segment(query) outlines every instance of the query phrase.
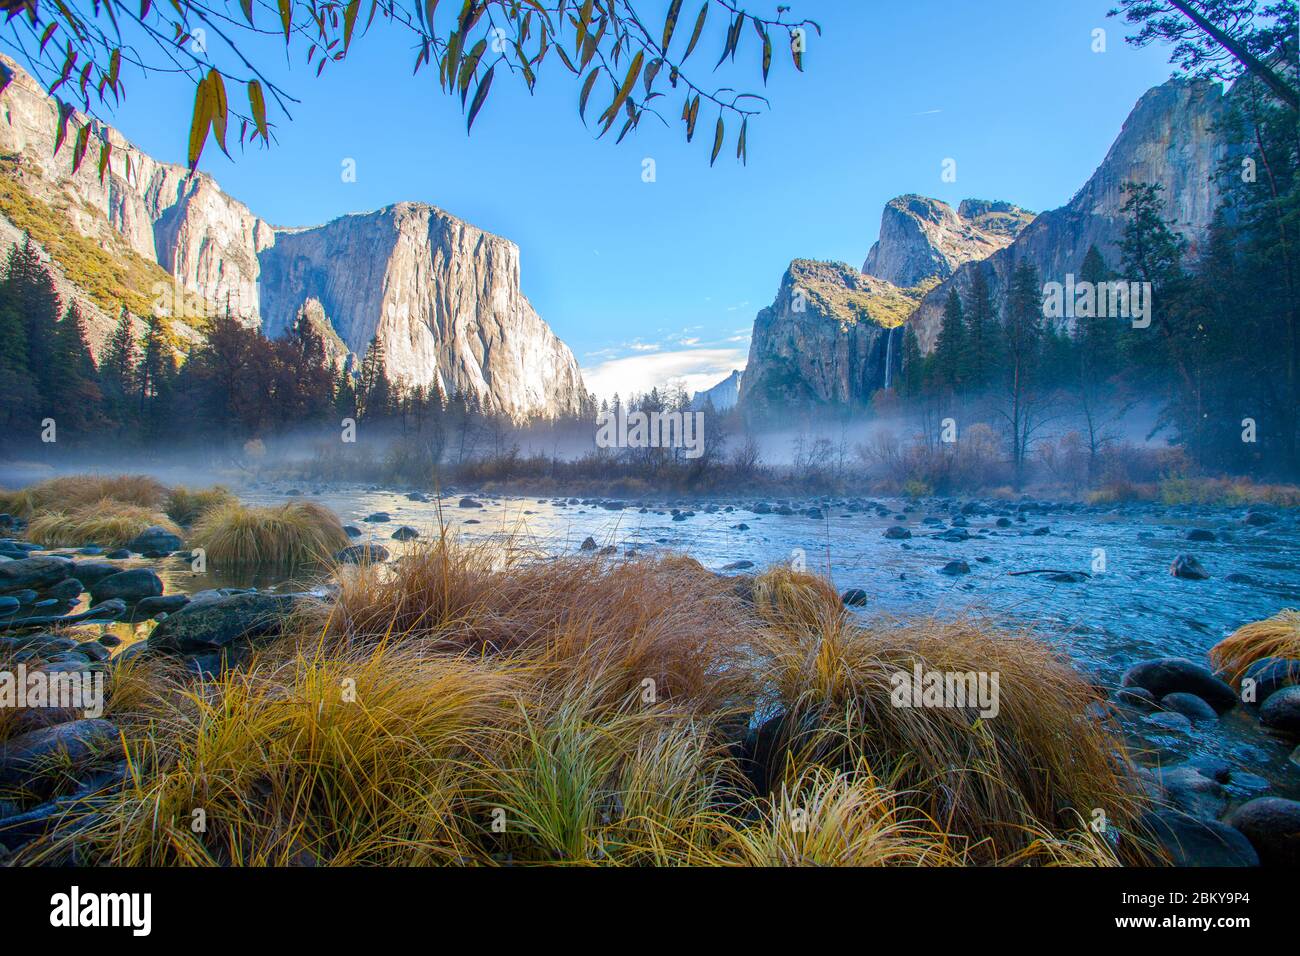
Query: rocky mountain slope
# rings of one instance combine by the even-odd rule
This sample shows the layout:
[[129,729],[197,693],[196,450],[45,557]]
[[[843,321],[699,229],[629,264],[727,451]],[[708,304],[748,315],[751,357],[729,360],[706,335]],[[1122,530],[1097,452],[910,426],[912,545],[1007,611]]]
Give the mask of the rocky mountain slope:
[[[521,291],[518,247],[429,206],[406,203],[309,229],[277,229],[225,194],[210,176],[152,159],[109,126],[96,122],[84,164],[74,174],[71,141],[84,117],[74,112],[67,141],[56,155],[60,105],[13,61],[0,55],[0,199],[0,241],[31,230],[72,290],[93,305],[89,321],[93,349],[105,338],[123,304],[135,315],[161,308],[171,312],[179,338],[201,326],[204,317],[228,312],[251,324],[262,323],[270,336],[284,332],[301,309],[332,328],[331,348],[360,354],[376,333],[384,346],[391,378],[409,383],[475,391],[485,407],[518,417],[576,412],[585,391],[573,354],[540,319]],[[107,172],[101,183],[98,167],[101,143],[112,145]],[[87,261],[86,242],[99,249],[103,262]]]
[[974,200],[963,201],[956,212],[942,201],[909,193],[891,200],[882,213],[879,238],[870,251],[861,272],[888,281],[899,287],[912,287],[932,277],[946,279],[964,262],[983,259],[1009,244],[1032,221],[1034,214],[1009,203]]
[[703,410],[709,403],[716,411],[725,411],[735,406],[739,399],[743,372],[734,369],[726,378],[709,388],[694,393],[691,400],[691,409],[696,410]]
[[[1213,176],[1228,151],[1214,130],[1224,115],[1225,97],[1220,87],[1210,81],[1172,80],[1147,92],[1137,103],[1099,168],[1066,206],[1037,216],[1010,203],[967,199],[955,211],[944,202],[911,194],[893,199],[883,211],[879,240],[871,248],[861,274],[846,266],[795,262],[784,278],[775,304],[757,315],[740,401],[746,413],[766,414],[781,403],[817,402],[855,406],[866,402],[877,389],[889,387],[900,366],[902,322],[911,324],[925,353],[933,349],[950,289],[968,294],[975,268],[988,269],[995,302],[1000,303],[1014,263],[1026,258],[1036,266],[1043,281],[1064,281],[1065,274],[1078,271],[1090,246],[1095,244],[1112,267],[1118,266],[1123,227],[1121,185],[1132,181],[1162,184],[1168,215],[1189,239],[1193,255],[1220,201]],[[819,288],[819,305],[799,313],[791,308],[792,296],[801,279]]]
[[795,259],[784,275],[774,305],[759,312],[755,321],[747,367],[741,380],[740,402],[747,415],[763,418],[786,408],[826,405],[865,406],[877,389],[887,386],[900,365],[901,324],[914,310],[926,287],[905,291],[884,280],[863,274],[847,264]]
[[1162,184],[1167,216],[1191,243],[1190,254],[1209,226],[1220,199],[1214,176],[1228,149],[1214,130],[1224,116],[1226,101],[1222,88],[1212,81],[1175,79],[1149,91],[1139,100],[1097,171],[1064,207],[1041,214],[1007,246],[990,254],[984,267],[969,262],[925,298],[912,320],[923,352],[931,350],[937,338],[945,302],[951,288],[967,294],[975,267],[988,268],[995,301],[1000,301],[1015,262],[1027,260],[1035,265],[1043,282],[1064,280],[1066,273],[1077,273],[1090,246],[1095,244],[1111,268],[1118,268],[1124,224],[1120,211],[1125,200],[1120,187],[1131,181]]

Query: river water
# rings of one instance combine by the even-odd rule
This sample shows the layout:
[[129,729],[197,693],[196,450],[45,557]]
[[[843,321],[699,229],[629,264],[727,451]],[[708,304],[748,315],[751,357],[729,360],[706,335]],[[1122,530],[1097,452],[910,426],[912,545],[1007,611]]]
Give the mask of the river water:
[[[1184,656],[1204,663],[1208,648],[1239,626],[1300,605],[1300,521],[1294,512],[1277,512],[1274,524],[1255,528],[1242,523],[1247,509],[1142,504],[1100,507],[1057,505],[1025,511],[1007,502],[983,502],[985,512],[965,516],[968,541],[943,541],[937,533],[951,530],[960,501],[872,498],[762,499],[771,510],[785,504],[794,514],[755,513],[759,499],[609,501],[585,498],[473,495],[482,508],[460,508],[460,494],[416,502],[401,493],[362,487],[300,489],[348,523],[398,555],[406,546],[390,538],[395,527],[408,524],[427,538],[438,533],[440,522],[469,542],[489,537],[551,554],[576,553],[587,536],[622,553],[669,550],[689,554],[716,572],[739,560],[762,566],[801,560],[809,569],[828,573],[840,590],[856,586],[869,594],[869,603],[854,614],[893,617],[976,614],[1030,628],[1065,651],[1079,668],[1107,686],[1117,686],[1126,667],[1153,657]],[[1268,782],[1276,793],[1300,794],[1300,768],[1288,761],[1292,747],[1262,732],[1253,714],[1241,706],[1214,724],[1197,724],[1189,734],[1154,727],[1136,713],[1123,713],[1125,730],[1151,763],[1195,755],[1219,755],[1245,771],[1234,797],[1245,798]],[[230,584],[267,586],[278,582],[211,568],[205,575],[172,574],[171,589],[187,590]],[[241,497],[253,504],[278,504],[300,488],[278,483],[242,490]],[[1212,577],[1202,581],[1177,579],[1168,570],[1178,554],[1197,556]],[[1046,574],[1015,575],[1038,569],[1087,573],[1076,583],[1054,583]],[[967,561],[971,573],[950,577],[939,569],[954,560]],[[910,540],[889,540],[883,533],[895,524],[911,530]],[[1188,541],[1192,528],[1215,532],[1213,542]],[[391,515],[387,523],[368,523],[364,519],[379,511]],[[673,508],[690,515],[674,521]]]

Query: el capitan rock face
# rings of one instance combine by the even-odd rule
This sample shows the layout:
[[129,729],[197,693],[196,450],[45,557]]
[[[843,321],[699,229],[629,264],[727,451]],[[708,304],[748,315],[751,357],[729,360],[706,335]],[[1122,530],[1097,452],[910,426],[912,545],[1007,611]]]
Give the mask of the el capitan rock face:
[[1064,280],[1067,273],[1077,275],[1090,246],[1095,244],[1110,268],[1118,269],[1121,259],[1119,246],[1124,230],[1122,185],[1133,182],[1155,183],[1164,186],[1165,214],[1191,242],[1190,255],[1210,224],[1221,197],[1214,178],[1228,148],[1214,131],[1225,115],[1226,99],[1220,87],[1211,81],[1174,79],[1148,91],[1137,103],[1099,168],[1066,206],[1040,214],[1006,248],[993,252],[982,267],[973,262],[957,268],[951,277],[927,295],[912,320],[922,351],[929,352],[934,347],[950,288],[968,295],[975,267],[987,268],[995,301],[1001,303],[1014,264],[1025,259],[1035,265],[1043,282]]
[[[180,287],[203,298],[212,314],[228,311],[250,324],[262,323],[268,335],[283,334],[300,310],[333,329],[326,343],[361,354],[376,331],[385,347],[390,377],[415,385],[440,381],[446,391],[475,391],[486,408],[516,416],[576,412],[585,392],[576,361],[520,292],[518,247],[424,204],[405,203],[308,229],[276,229],[224,192],[211,177],[151,158],[106,124],[95,123],[82,168],[73,173],[71,135],[56,155],[59,104],[11,59],[0,55],[0,73],[7,82],[0,96],[0,152],[11,158],[6,169],[32,196],[64,210],[78,231],[100,243],[108,255],[131,254],[159,267],[158,279],[171,276]],[[117,319],[92,306],[86,310],[92,350],[97,350]],[[22,234],[0,214],[0,255]],[[101,143],[112,145],[103,183],[98,168]],[[68,124],[72,134],[86,118],[75,111]],[[70,281],[59,291],[84,301]]]
[[275,244],[262,253],[262,320],[268,335],[284,335],[305,303],[315,302],[350,351],[360,356],[373,336],[379,336],[391,377],[416,385],[438,385],[447,395],[460,391],[488,397],[490,408],[518,416],[541,410],[554,414],[575,410],[583,393],[581,376],[570,351],[540,318],[520,290],[519,247],[423,203],[401,203],[374,212],[342,217],[315,228],[277,231]]
[[1032,220],[1034,214],[1009,203],[966,199],[956,212],[947,204],[939,200],[912,194],[896,197],[887,204],[882,214],[879,240],[872,246],[862,270],[864,274],[878,277],[901,287],[913,287],[930,278],[947,279],[962,263],[985,258],[1009,244]]

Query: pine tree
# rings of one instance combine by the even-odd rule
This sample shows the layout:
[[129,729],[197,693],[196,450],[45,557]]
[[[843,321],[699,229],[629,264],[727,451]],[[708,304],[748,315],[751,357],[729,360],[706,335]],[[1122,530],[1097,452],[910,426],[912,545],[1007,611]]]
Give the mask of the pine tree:
[[371,339],[362,362],[358,386],[358,402],[360,415],[367,418],[383,418],[388,414],[391,402],[391,388],[387,375],[384,351],[382,343],[377,335]]
[[917,398],[924,388],[925,374],[925,359],[920,350],[918,337],[913,326],[909,323],[906,327],[904,333],[902,359],[902,369],[898,390],[901,397],[908,398]]
[[1009,433],[1016,487],[1022,487],[1028,450],[1037,423],[1035,419],[1036,377],[1042,344],[1042,291],[1037,271],[1031,263],[1022,260],[1013,270],[1007,302],[1003,334],[1007,359],[1004,386],[1006,403],[1003,415]]
[[98,375],[86,336],[85,322],[78,304],[74,301],[56,327],[50,366],[51,381],[56,385],[49,398],[51,413],[65,433],[82,436],[102,419],[101,395],[97,380]]
[[966,310],[966,332],[967,346],[964,361],[964,377],[968,390],[976,392],[986,387],[993,380],[998,363],[998,324],[986,265],[979,264],[974,267],[969,301]]
[[25,366],[36,394],[36,405],[48,405],[57,386],[53,379],[52,359],[55,345],[56,329],[62,310],[52,274],[43,261],[29,235],[25,235],[22,244],[16,245],[10,255],[0,294],[0,300],[11,305],[22,318],[26,351]]
[[962,301],[954,288],[946,300],[943,318],[934,353],[934,371],[936,382],[940,387],[958,392],[963,384],[967,343]]

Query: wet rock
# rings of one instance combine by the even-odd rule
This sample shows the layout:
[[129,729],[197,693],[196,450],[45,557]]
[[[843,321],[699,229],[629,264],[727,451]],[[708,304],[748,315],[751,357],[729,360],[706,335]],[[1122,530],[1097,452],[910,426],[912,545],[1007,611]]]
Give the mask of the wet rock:
[[344,525],[343,529],[349,538],[357,538],[362,536],[362,530],[353,525]]
[[164,552],[169,553],[180,549],[184,546],[181,538],[161,526],[151,526],[126,545],[129,550],[141,553],[154,552]]
[[1294,867],[1300,864],[1300,801],[1274,797],[1261,797],[1250,801],[1237,808],[1227,817],[1225,822],[1243,833],[1257,852],[1262,863],[1266,866]]
[[387,561],[391,555],[388,549],[376,543],[366,543],[347,547],[336,553],[334,557],[335,561],[345,564],[366,564]]
[[1181,713],[1166,711],[1161,711],[1145,716],[1144,721],[1158,728],[1185,733],[1190,733],[1192,729],[1192,723],[1190,719]]
[[955,543],[962,542],[970,539],[971,535],[964,528],[954,527],[933,536],[938,540]]
[[1209,755],[1204,755],[1191,758],[1178,766],[1192,768],[1198,773],[1221,784],[1228,783],[1233,774],[1232,766],[1224,759]]
[[750,530],[750,526],[742,522],[732,527],[734,530],[743,531]]
[[869,597],[866,591],[861,588],[851,588],[844,591],[841,596],[841,601],[845,606],[854,607],[859,607],[864,606],[868,603]]
[[971,569],[968,563],[963,560],[953,560],[944,565],[940,570],[940,573],[950,576],[961,576],[971,573]]
[[1229,583],[1251,585],[1256,584],[1255,579],[1245,574],[1238,572],[1234,572],[1225,576],[1224,580]]
[[62,601],[76,602],[84,588],[82,582],[74,578],[67,578],[51,587],[45,591],[46,596],[55,598]]
[[282,634],[287,618],[301,600],[298,596],[248,592],[209,602],[193,602],[155,626],[148,639],[149,650],[167,653],[201,653],[230,646],[236,642],[258,644]]
[[1199,820],[1218,820],[1227,806],[1227,795],[1222,785],[1213,779],[1202,774],[1194,767],[1184,765],[1166,769],[1159,776],[1166,800],[1173,807]]
[[34,627],[56,627],[88,622],[105,622],[119,619],[126,611],[126,603],[120,599],[112,599],[98,604],[83,613],[62,615],[58,614],[36,615],[5,620],[5,627],[14,629]]
[[98,561],[92,562],[84,561],[75,563],[73,570],[73,576],[88,588],[104,578],[114,574],[121,573],[123,569],[117,565],[104,561]]
[[1185,536],[1185,540],[1196,542],[1216,542],[1217,536],[1214,532],[1207,529],[1192,529],[1187,532]]
[[1264,701],[1259,711],[1260,723],[1271,730],[1293,737],[1300,737],[1300,687],[1285,687],[1273,693]]
[[129,549],[124,548],[120,548],[107,552],[104,556],[107,558],[117,560],[126,559],[131,557],[131,553]]
[[1053,583],[1061,583],[1065,584],[1084,583],[1090,578],[1082,572],[1055,572],[1046,576],[1046,580]]
[[1147,689],[1158,698],[1180,691],[1197,695],[1221,713],[1237,704],[1237,696],[1233,688],[1218,678],[1205,667],[1189,659],[1172,657],[1152,660],[1135,665],[1125,672],[1121,682],[1124,687],[1136,686]]
[[588,536],[582,543],[579,550],[586,551],[593,551],[597,549],[597,544],[593,537]]
[[60,772],[81,768],[102,756],[118,757],[121,753],[121,743],[116,725],[104,719],[81,719],[35,730],[10,739],[0,747],[0,789],[22,789],[38,793],[47,792],[53,781],[46,782],[40,779],[47,768],[57,761]]
[[37,556],[21,558],[0,563],[0,593],[22,589],[35,589],[39,591],[73,575],[73,562],[67,558],[52,556]]
[[899,526],[892,526],[885,530],[883,535],[886,539],[893,540],[899,540],[910,539],[912,536],[911,531],[906,528]]
[[1291,686],[1300,685],[1300,660],[1274,657],[1268,657],[1256,661],[1249,666],[1243,676],[1243,691],[1245,687],[1245,681],[1253,681],[1255,703],[1262,703],[1278,691]]
[[1214,721],[1218,719],[1217,711],[1197,695],[1185,692],[1176,692],[1167,695],[1162,698],[1159,704],[1167,710],[1182,714],[1194,721]]
[[1184,554],[1176,557],[1170,567],[1170,573],[1176,577],[1189,580],[1206,580],[1211,576],[1194,556]]
[[95,641],[87,641],[79,644],[76,651],[92,662],[101,662],[107,660],[110,656],[108,649],[101,644]]
[[995,522],[996,527],[1001,528],[1007,528],[1011,527],[1013,522],[1008,517],[999,517]]
[[1244,522],[1247,526],[1260,527],[1270,525],[1276,522],[1277,519],[1273,516],[1263,512],[1250,512],[1243,518]]
[[738,560],[723,566],[722,571],[735,571],[742,570],[754,567],[754,562],[746,560]]
[[116,635],[111,633],[105,633],[98,638],[98,642],[103,646],[110,649],[118,646],[122,644],[122,639]]
[[1127,687],[1119,689],[1114,695],[1117,702],[1126,706],[1148,711],[1156,708],[1158,704],[1156,697],[1149,691],[1144,688],[1136,687]]
[[414,540],[420,537],[419,531],[412,527],[407,525],[402,525],[397,528],[391,536],[394,540],[403,541],[407,541]]
[[162,596],[152,596],[141,599],[135,607],[135,615],[140,621],[163,613],[171,614],[186,606],[191,600],[189,596],[184,594],[174,594]]
[[386,512],[375,512],[362,519],[364,522],[373,523],[385,523],[391,520],[391,516]]
[[458,507],[463,508],[480,508],[484,507],[481,503],[471,497],[467,496],[461,498],[458,504]]
[[94,602],[101,602],[116,598],[131,603],[150,597],[162,595],[164,589],[162,579],[150,568],[136,568],[125,571],[121,571],[103,578],[90,587],[90,593]]
[[1231,826],[1215,821],[1196,819],[1176,810],[1164,809],[1144,814],[1141,822],[1173,865],[1183,867],[1251,867],[1259,865],[1260,858],[1246,836]]
[[16,612],[21,607],[20,602],[17,598],[9,596],[0,597],[0,615]]

